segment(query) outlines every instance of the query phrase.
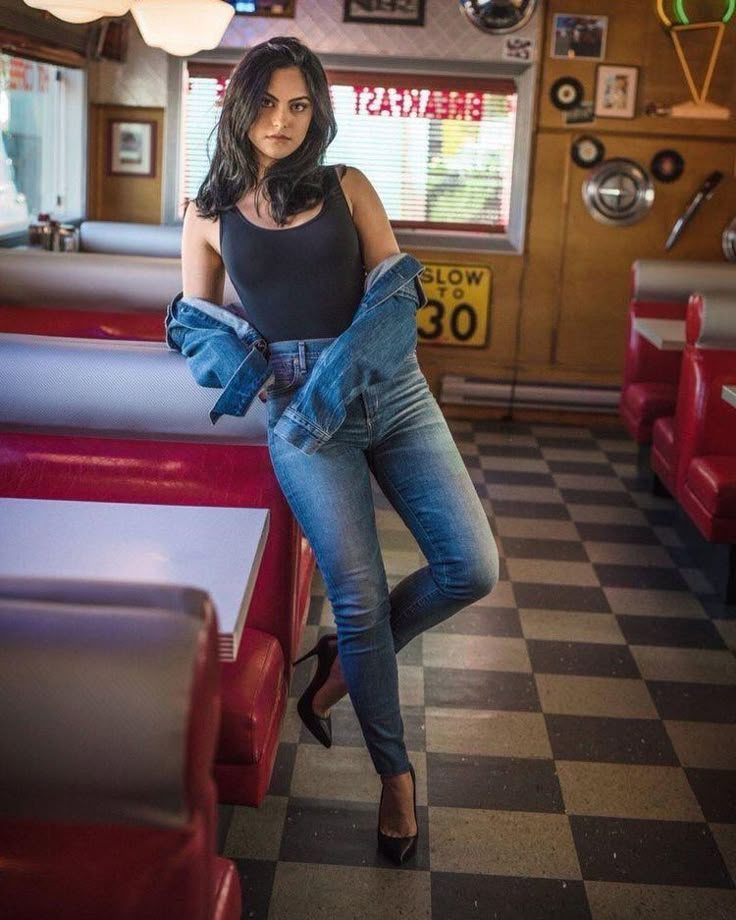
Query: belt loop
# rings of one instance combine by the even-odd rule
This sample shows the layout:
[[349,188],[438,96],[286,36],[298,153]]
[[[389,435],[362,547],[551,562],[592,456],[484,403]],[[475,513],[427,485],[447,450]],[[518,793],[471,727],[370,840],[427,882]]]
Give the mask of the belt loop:
[[306,357],[306,346],[304,341],[298,341],[299,368],[302,373],[306,372],[307,368]]

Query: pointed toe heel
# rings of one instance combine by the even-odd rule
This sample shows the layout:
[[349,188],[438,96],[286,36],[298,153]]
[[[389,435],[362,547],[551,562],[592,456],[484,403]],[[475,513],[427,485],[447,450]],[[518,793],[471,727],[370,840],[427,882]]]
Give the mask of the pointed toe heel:
[[386,835],[380,829],[380,816],[383,797],[383,789],[379,806],[379,821],[377,831],[378,849],[391,861],[397,865],[401,865],[415,855],[418,843],[419,830],[416,807],[416,780],[414,768],[410,763],[409,769],[413,783],[413,800],[414,818],[417,825],[417,832],[414,836],[397,837]]
[[297,705],[297,711],[302,721],[315,738],[326,748],[330,748],[332,744],[332,733],[331,716],[321,717],[315,714],[312,707],[314,696],[327,680],[332,666],[338,653],[335,634],[329,634],[321,638],[313,648],[300,658],[293,662],[294,666],[316,655],[318,660],[317,669],[310,683],[299,699]]

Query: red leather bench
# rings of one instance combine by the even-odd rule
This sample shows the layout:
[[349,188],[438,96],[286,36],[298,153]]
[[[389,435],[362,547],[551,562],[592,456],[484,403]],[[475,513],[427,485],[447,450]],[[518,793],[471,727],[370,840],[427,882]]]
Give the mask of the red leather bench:
[[651,443],[653,425],[657,418],[674,414],[681,363],[681,353],[659,350],[634,330],[635,318],[676,319],[684,320],[689,296],[694,291],[736,291],[736,265],[712,262],[676,262],[661,260],[638,260],[633,264],[631,274],[631,298],[628,310],[626,351],[620,407],[620,415],[632,438],[642,446]]
[[154,920],[239,920],[241,912],[240,884],[234,863],[215,855],[216,803],[212,772],[220,704],[215,615],[207,594],[191,589],[54,580],[0,579],[0,700],[0,776],[0,916],[14,920],[79,920],[83,918]]
[[265,407],[258,399],[244,419],[224,417],[213,428],[207,414],[217,394],[194,384],[184,359],[161,343],[110,342],[40,336],[0,334],[0,495],[21,497],[269,508],[269,533],[237,661],[222,665],[222,721],[215,761],[215,774],[221,802],[258,805],[268,790],[286,704],[291,671],[305,621],[314,560],[275,479],[265,442]]
[[[722,385],[736,381],[736,295],[710,293],[693,295],[688,306],[686,326],[686,345],[682,361],[682,369],[675,415],[657,420],[654,427],[651,461],[654,472],[676,498],[707,540],[717,543],[736,544],[736,410],[722,399]],[[736,578],[728,589],[730,600],[736,598]]]

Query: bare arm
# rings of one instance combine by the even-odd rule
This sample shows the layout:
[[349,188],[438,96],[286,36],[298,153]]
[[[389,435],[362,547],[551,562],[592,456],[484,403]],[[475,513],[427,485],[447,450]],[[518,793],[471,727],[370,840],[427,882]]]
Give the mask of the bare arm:
[[348,167],[342,180],[343,190],[352,209],[353,220],[359,237],[365,271],[368,273],[385,258],[400,251],[388,218],[379,196],[366,176],[356,168]]
[[184,219],[182,241],[182,269],[184,297],[197,297],[219,305],[223,301],[225,277],[225,270],[219,251],[219,222],[200,217],[193,202],[187,209]]

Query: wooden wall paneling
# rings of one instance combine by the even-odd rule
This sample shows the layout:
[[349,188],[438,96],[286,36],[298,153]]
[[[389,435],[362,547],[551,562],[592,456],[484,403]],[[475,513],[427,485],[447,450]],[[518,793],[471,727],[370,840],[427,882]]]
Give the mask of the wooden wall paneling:
[[[91,105],[89,123],[88,218],[98,220],[116,220],[157,224],[161,221],[164,133],[164,110],[160,108],[102,105]],[[108,175],[108,166],[110,159],[110,136],[109,125],[112,120],[153,121],[156,126],[155,172],[153,177]]]

